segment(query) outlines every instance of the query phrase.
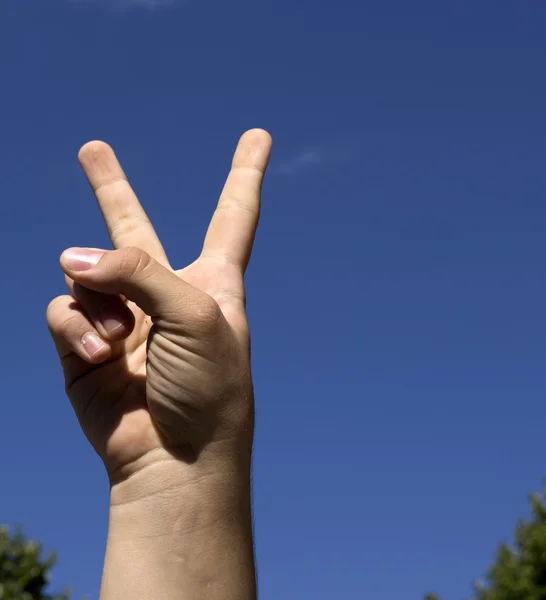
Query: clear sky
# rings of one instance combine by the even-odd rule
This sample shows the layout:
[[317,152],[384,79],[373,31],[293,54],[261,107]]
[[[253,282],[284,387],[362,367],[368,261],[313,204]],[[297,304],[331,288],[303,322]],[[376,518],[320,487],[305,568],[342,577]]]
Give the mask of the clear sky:
[[461,600],[489,564],[498,541],[509,536],[516,517],[526,513],[526,493],[539,488],[546,471],[545,429],[546,183],[546,3],[541,0],[426,0],[228,0],[148,1],[2,0],[0,4],[0,143],[2,311],[0,434],[0,522],[19,525],[61,555],[52,586],[72,584],[76,599],[86,592],[97,599],[106,531],[108,488],[101,464],[83,438],[64,394],[60,368],[44,320],[48,301],[65,290],[57,256],[69,245],[109,247],[99,212],[75,158],[80,145],[91,139],[105,139],[114,147],[177,268],[195,259],[238,137],[247,128],[264,127],[274,135],[274,153],[264,191],[263,217],[248,280],[258,414],[255,471],[256,535],[262,600],[418,598],[431,588],[450,600]]

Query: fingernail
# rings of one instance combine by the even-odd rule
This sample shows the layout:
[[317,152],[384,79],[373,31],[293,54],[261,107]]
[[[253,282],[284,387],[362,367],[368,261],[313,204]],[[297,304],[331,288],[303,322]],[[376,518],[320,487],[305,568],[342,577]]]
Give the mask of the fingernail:
[[100,337],[97,333],[93,332],[88,332],[82,337],[81,342],[85,350],[90,357],[93,358],[100,352],[107,348],[107,344]]
[[105,303],[100,309],[100,320],[104,328],[109,335],[111,335],[115,333],[124,327],[124,323],[118,318],[117,314],[111,306]]
[[64,251],[62,255],[62,261],[68,269],[75,271],[83,271],[91,269],[95,265],[96,265],[105,252],[103,250],[87,248],[71,248]]

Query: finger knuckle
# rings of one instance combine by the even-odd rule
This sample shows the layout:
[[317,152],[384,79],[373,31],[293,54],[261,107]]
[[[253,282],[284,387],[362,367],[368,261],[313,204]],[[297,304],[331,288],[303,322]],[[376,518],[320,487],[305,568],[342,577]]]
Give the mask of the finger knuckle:
[[196,316],[200,329],[205,332],[216,332],[220,327],[223,317],[222,311],[216,301],[209,296],[203,296],[196,312]]
[[75,337],[81,329],[81,315],[73,314],[63,319],[59,324],[57,328],[57,334],[66,339],[70,339]]
[[119,251],[120,253],[120,257],[118,269],[120,278],[123,279],[133,279],[145,271],[151,262],[151,259],[149,255],[141,249],[136,247],[128,247]]
[[121,240],[133,233],[140,228],[151,226],[151,222],[146,217],[140,217],[126,213],[122,213],[111,227],[110,233],[112,237]]
[[49,325],[53,321],[62,309],[66,302],[66,296],[58,296],[50,301],[46,309],[46,319]]
[[82,327],[82,322],[86,318],[69,303],[74,300],[68,296],[59,296],[50,301],[46,311],[47,322],[49,330],[57,336],[64,338],[72,338]]

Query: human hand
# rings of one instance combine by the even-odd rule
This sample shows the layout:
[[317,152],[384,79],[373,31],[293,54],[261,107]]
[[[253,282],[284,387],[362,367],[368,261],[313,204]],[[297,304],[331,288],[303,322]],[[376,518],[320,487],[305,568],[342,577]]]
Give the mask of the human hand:
[[100,141],[84,145],[78,157],[96,196],[115,250],[69,249],[62,253],[60,261],[70,293],[52,300],[47,311],[47,321],[63,367],[67,391],[83,431],[105,464],[112,485],[130,480],[133,475],[159,463],[174,462],[182,473],[188,473],[199,464],[199,478],[217,467],[248,470],[253,433],[253,395],[250,368],[250,348],[243,277],[249,259],[258,221],[261,185],[271,150],[271,137],[263,130],[251,130],[242,136],[234,156],[232,168],[207,233],[202,252],[197,260],[181,270],[172,269],[162,246],[110,147]]

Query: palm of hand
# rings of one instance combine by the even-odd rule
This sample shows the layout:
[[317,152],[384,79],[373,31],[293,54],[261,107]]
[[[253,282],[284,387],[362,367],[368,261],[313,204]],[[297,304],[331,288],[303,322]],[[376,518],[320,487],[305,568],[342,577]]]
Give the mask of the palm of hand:
[[[152,383],[148,386],[149,378],[158,377],[157,372],[147,374],[147,364],[157,350],[154,341],[155,335],[150,317],[131,301],[126,304],[134,315],[135,325],[133,332],[125,339],[112,345],[112,354],[109,361],[100,365],[87,365],[87,369],[81,373],[69,393],[74,395],[74,405],[86,407],[81,419],[92,444],[99,452],[113,473],[141,461],[143,457],[163,459],[164,441],[150,412],[150,407],[157,400],[155,391],[159,386]],[[185,281],[209,295],[224,306],[224,317],[232,315],[242,323],[245,319],[244,311],[238,313],[238,307],[221,300],[221,293],[228,295],[227,290],[214,292],[214,283],[222,279],[222,265],[203,259],[199,259],[185,268],[174,272]],[[174,383],[180,394],[188,394],[188,390],[183,388],[186,379],[190,379],[195,388],[196,372],[187,373],[180,364],[180,380]],[[187,414],[171,414],[171,428],[184,432],[188,424]],[[205,371],[202,375],[204,380],[201,387],[205,388],[211,374]],[[215,393],[204,399],[208,403],[216,402]]]
[[[61,352],[67,383],[67,390],[86,435],[105,463],[111,476],[139,468],[143,461],[165,460],[175,446],[181,451],[193,435],[192,428],[197,427],[204,443],[213,432],[206,431],[226,400],[239,403],[228,407],[231,414],[237,414],[242,431],[251,429],[252,407],[252,388],[249,363],[249,338],[245,310],[243,275],[249,256],[259,212],[259,192],[270,149],[270,138],[259,130],[243,135],[234,159],[234,164],[210,227],[201,256],[192,264],[173,273],[214,300],[223,324],[221,353],[230,355],[229,361],[215,355],[217,342],[203,350],[202,344],[196,353],[191,348],[186,361],[177,357],[169,376],[162,365],[169,361],[165,348],[169,343],[168,334],[133,302],[125,301],[134,318],[134,326],[127,338],[109,343],[111,351],[107,361],[91,364],[79,351]],[[138,201],[130,189],[111,150],[103,144],[92,143],[82,149],[80,160],[96,194],[115,247],[135,246],[143,249],[172,270],[157,238]],[[225,390],[226,384],[238,389],[238,400],[230,399],[231,390]],[[120,213],[127,215],[124,226],[120,227]],[[69,281],[69,287],[77,301],[74,284]],[[199,419],[195,420],[195,406],[199,406]],[[177,402],[172,402],[172,394],[177,394]]]

